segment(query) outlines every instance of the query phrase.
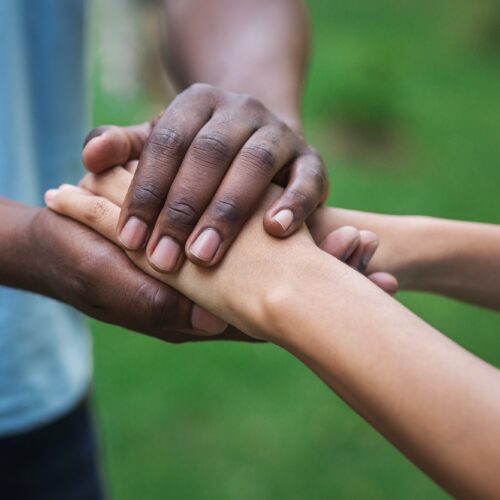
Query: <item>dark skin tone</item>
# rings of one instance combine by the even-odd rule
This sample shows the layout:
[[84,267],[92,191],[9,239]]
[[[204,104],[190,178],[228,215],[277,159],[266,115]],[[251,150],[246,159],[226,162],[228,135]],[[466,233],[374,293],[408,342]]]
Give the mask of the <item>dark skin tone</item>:
[[[305,14],[299,1],[293,0],[258,1],[190,0],[184,2],[166,1],[168,60],[182,91],[160,116],[150,123],[127,128],[100,128],[93,132],[83,154],[84,163],[93,173],[139,158],[139,165],[125,202],[117,229],[120,241],[125,248],[136,250],[146,247],[151,264],[161,272],[177,271],[186,256],[196,264],[210,266],[219,263],[272,180],[286,187],[284,194],[266,214],[264,224],[267,231],[276,237],[285,237],[295,232],[325,197],[327,186],[326,174],[321,158],[302,138],[299,113],[301,88],[305,66],[307,39]],[[197,238],[203,233],[202,242],[211,241],[203,246]]]
[[[0,280],[2,284],[41,294],[69,304],[88,316],[173,343],[208,339],[192,328],[191,321],[192,302],[179,295],[173,295],[171,288],[145,274],[133,265],[122,250],[86,227],[46,209],[36,209],[0,198],[0,210],[4,218],[0,230],[0,241],[4,242],[0,256]],[[246,336],[229,326],[222,335],[221,339],[247,340]]]
[[[268,232],[277,237],[287,237],[296,231],[327,195],[327,176],[321,157],[304,140],[301,134],[300,101],[307,56],[308,37],[305,11],[300,0],[210,0],[165,0],[167,63],[181,92],[160,116],[150,122],[130,127],[100,127],[89,134],[83,153],[83,161],[89,171],[98,172],[139,158],[139,165],[124,204],[117,230],[122,247],[131,250],[145,249],[151,265],[161,272],[172,272],[179,269],[186,257],[199,265],[212,266],[221,261],[272,180],[285,187],[284,193],[265,215],[263,223]],[[195,323],[205,329],[210,329],[207,322],[219,328],[224,326],[206,314]],[[172,291],[172,301],[178,302],[177,292]]]
[[[205,336],[203,331],[193,329],[191,322],[193,303],[186,298],[173,292],[169,286],[146,275],[131,262],[124,251],[87,227],[47,209],[32,208],[0,197],[0,211],[4,217],[0,230],[0,240],[2,244],[0,255],[0,282],[5,285],[44,295],[69,304],[85,314],[102,321],[120,326],[172,343],[211,340],[230,340],[255,341],[229,325],[222,335]],[[354,266],[358,254],[369,248],[371,240],[362,234],[360,242],[357,235],[343,228],[336,234],[329,235],[320,247],[333,255],[351,257]]]
[[[170,66],[182,87],[196,81],[205,81],[220,87],[195,86],[177,99],[159,121],[127,128],[100,128],[90,135],[97,138],[85,147],[84,160],[90,170],[100,171],[114,164],[125,164],[129,159],[141,157],[142,167],[134,185],[139,186],[151,173],[152,184],[166,196],[180,196],[184,190],[197,193],[189,202],[201,216],[203,202],[217,208],[217,196],[213,198],[214,190],[229,165],[213,155],[220,155],[220,144],[213,140],[222,129],[212,130],[198,148],[180,132],[178,136],[167,135],[160,131],[177,126],[171,115],[190,116],[184,111],[195,103],[203,113],[212,113],[202,128],[226,127],[224,133],[233,140],[221,147],[240,155],[240,160],[230,168],[232,187],[223,182],[222,200],[231,194],[234,205],[226,205],[230,210],[206,212],[205,223],[213,225],[225,238],[215,260],[221,259],[260,195],[273,177],[289,188],[264,220],[266,229],[277,236],[285,236],[295,230],[323,196],[325,176],[320,159],[300,138],[299,105],[307,42],[304,13],[298,1],[214,0],[166,1]],[[219,333],[226,325],[166,285],[146,276],[133,265],[121,249],[79,224],[44,209],[31,208],[0,198],[0,284],[39,293],[64,302],[92,317],[171,342],[203,340],[202,332]],[[360,234],[352,230],[326,238],[321,248],[340,258],[351,259],[354,266],[365,252],[372,254],[374,234]],[[197,222],[196,216],[185,224],[179,222],[186,214],[184,210],[171,212],[163,210],[154,237],[159,238],[168,229],[176,239],[184,242]],[[170,185],[164,179],[178,168],[168,150],[169,137],[179,137],[187,146],[188,169],[183,167]],[[270,219],[276,211],[285,206],[293,209],[294,219],[286,232]],[[248,134],[252,126],[262,139],[242,155],[241,137],[232,136],[235,130]],[[132,189],[128,199],[141,202],[135,208],[154,214],[160,206],[140,197]],[[230,326],[217,339],[248,340]],[[187,119],[187,134],[196,132],[193,122]],[[240,95],[235,93],[255,94],[261,101]],[[254,44],[245,43],[246,36],[256,40]],[[216,23],[225,29],[209,29]],[[155,215],[143,217],[154,222]]]
[[[215,228],[226,238],[216,259],[220,259],[251,210],[253,200],[263,191],[286,157],[300,158],[306,147],[291,131],[300,129],[299,108],[301,83],[305,65],[306,25],[303,11],[297,0],[276,0],[271,7],[264,0],[165,1],[168,29],[169,65],[181,88],[197,81],[204,81],[220,88],[194,87],[187,95],[200,94],[203,111],[213,108],[222,124],[225,109],[230,120],[246,121],[240,110],[245,109],[251,114],[256,131],[268,130],[270,145],[283,136],[289,137],[286,153],[275,154],[264,169],[261,162],[251,164],[255,172],[263,172],[232,193],[237,209],[231,217],[215,217]],[[0,284],[28,290],[61,300],[98,319],[173,341],[179,341],[179,334],[221,331],[226,325],[198,308],[170,288],[152,281],[130,265],[119,249],[74,223],[43,210],[27,207],[5,200],[0,200]],[[111,133],[89,143],[83,155],[87,167],[96,171],[141,155],[143,150],[147,151],[137,181],[147,179],[147,172],[155,167],[152,153],[157,137],[161,145],[155,154],[163,166],[168,156],[169,136],[161,133],[161,129],[174,127],[162,121],[155,136],[150,134],[159,122],[124,129],[113,128]],[[139,214],[153,224],[160,206],[152,197],[144,199],[131,193],[127,210],[146,210],[149,215]],[[198,193],[206,201],[212,199],[217,182],[204,174],[202,179],[190,178],[189,182],[205,193]],[[171,162],[170,167],[153,176],[152,184],[164,198],[169,190],[168,178],[176,167]],[[213,161],[214,147],[199,156],[190,169],[194,175],[203,162]],[[177,225],[174,236],[180,240],[189,237],[189,229],[198,221],[192,218],[187,226]],[[304,206],[304,211],[312,210],[321,197],[315,191]],[[288,231],[294,231],[299,224],[302,209],[297,207],[297,215]],[[246,43],[244,33],[253,38],[257,32],[260,45]],[[288,176],[296,190],[301,176],[286,174],[280,180]],[[226,332],[227,338],[242,338],[230,328]],[[268,221],[265,226],[279,234],[280,228]],[[181,144],[192,146],[181,129]],[[227,92],[255,95],[253,99],[239,97]],[[190,122],[188,133],[196,133],[196,127]],[[226,29],[209,29],[215,22]],[[220,176],[220,170],[212,168],[213,176]],[[316,179],[317,175],[307,173],[306,178]],[[163,120],[169,119],[171,113],[165,113]],[[318,177],[323,184],[324,176],[322,172]],[[307,157],[318,161],[314,153]],[[217,77],[224,72],[224,81]],[[103,134],[101,129],[92,135]]]
[[[88,168],[97,172],[140,156],[141,164],[122,213],[123,222],[131,212],[150,222],[147,232],[153,234],[148,245],[149,256],[162,236],[168,235],[183,245],[204,226],[214,227],[223,240],[210,265],[220,260],[272,178],[288,188],[266,215],[263,225],[274,236],[287,236],[296,230],[325,194],[325,175],[321,159],[300,137],[300,94],[306,59],[307,33],[303,8],[298,0],[210,0],[166,1],[168,64],[182,89],[199,80],[212,85],[193,86],[177,98],[162,116],[149,123],[126,128],[106,127],[94,130],[82,156]],[[225,324],[166,285],[146,276],[133,266],[122,250],[81,225],[44,209],[31,208],[0,198],[0,284],[39,293],[64,302],[92,317],[171,342],[203,340],[202,332],[217,333],[227,328]],[[321,247],[339,258],[350,259],[355,267],[364,253],[372,255],[374,235],[349,231],[326,238]],[[290,208],[294,217],[286,231],[271,218],[282,208]],[[230,326],[217,339],[248,340]],[[186,150],[183,156],[174,156],[171,146],[181,144]],[[207,118],[204,123],[192,122],[200,113]],[[183,258],[183,251],[173,267],[179,267]],[[238,161],[229,163],[229,155],[238,156]],[[196,259],[188,250],[187,258]]]

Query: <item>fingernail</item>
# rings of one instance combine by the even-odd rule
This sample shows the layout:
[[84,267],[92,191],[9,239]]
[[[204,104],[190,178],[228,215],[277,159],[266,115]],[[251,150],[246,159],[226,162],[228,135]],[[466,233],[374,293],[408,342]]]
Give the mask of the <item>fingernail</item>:
[[89,138],[87,138],[85,143],[84,144],[84,148],[86,148],[91,142],[94,146],[95,145],[103,139],[108,134],[109,130],[107,130],[105,131],[99,135],[94,135],[93,137]]
[[193,328],[199,330],[212,334],[220,334],[224,332],[228,325],[227,323],[206,310],[195,304],[193,307],[191,314],[191,323]]
[[180,245],[172,238],[168,236],[164,236],[159,241],[150,258],[152,264],[159,269],[168,272],[172,272],[175,268],[179,258],[181,250]]
[[275,217],[271,218],[275,221],[282,227],[283,231],[287,231],[291,224],[292,224],[294,217],[294,215],[292,211],[288,209],[283,209],[273,216]]
[[215,255],[220,245],[221,241],[219,234],[215,230],[211,228],[207,228],[199,235],[190,248],[191,253],[199,259],[205,262],[210,262]]
[[147,235],[148,229],[146,223],[136,217],[130,217],[124,226],[119,236],[121,243],[127,248],[131,250],[137,250],[143,245]]
[[374,240],[367,245],[361,259],[361,263],[363,270],[367,268],[370,261],[378,247],[380,241]]
[[56,189],[50,189],[45,192],[44,199],[46,203],[47,204],[48,204],[52,201],[53,201],[56,196],[58,192],[58,190]]

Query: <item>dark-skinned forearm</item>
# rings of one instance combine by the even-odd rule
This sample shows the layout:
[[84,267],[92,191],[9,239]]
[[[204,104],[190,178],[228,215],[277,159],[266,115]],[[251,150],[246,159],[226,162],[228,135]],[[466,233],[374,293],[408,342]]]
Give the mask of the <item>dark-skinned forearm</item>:
[[32,222],[37,213],[37,209],[0,197],[0,215],[2,222],[0,226],[0,284],[6,286],[42,293],[46,292],[40,284],[34,260],[36,249],[29,248],[32,235]]
[[308,28],[305,10],[300,0],[213,0],[209,2],[205,0],[164,0],[166,8],[167,40],[167,59],[172,75],[181,88],[196,82],[205,82],[226,90],[248,94],[257,98],[295,130],[300,130],[300,103],[303,79],[306,67],[308,50]]

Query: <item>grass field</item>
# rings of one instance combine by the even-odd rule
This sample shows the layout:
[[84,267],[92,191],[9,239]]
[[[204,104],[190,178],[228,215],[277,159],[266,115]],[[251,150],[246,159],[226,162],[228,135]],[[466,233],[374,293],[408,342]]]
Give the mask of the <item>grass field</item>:
[[[275,347],[222,344],[172,346],[103,325],[94,323],[96,364],[95,393],[97,413],[101,423],[105,465],[113,497],[120,500],[193,499],[229,499],[440,498],[445,495],[335,396],[301,364]],[[317,0],[309,2],[314,32],[314,52],[305,100],[304,113],[309,140],[322,152],[331,173],[332,187],[329,204],[390,213],[421,213],[438,216],[500,223],[500,8],[495,1],[445,0],[436,1],[394,0]],[[401,294],[401,300],[432,324],[481,357],[500,367],[500,316],[440,298],[416,294]],[[95,122],[128,122],[149,117],[151,107],[141,96],[126,102],[95,89]]]

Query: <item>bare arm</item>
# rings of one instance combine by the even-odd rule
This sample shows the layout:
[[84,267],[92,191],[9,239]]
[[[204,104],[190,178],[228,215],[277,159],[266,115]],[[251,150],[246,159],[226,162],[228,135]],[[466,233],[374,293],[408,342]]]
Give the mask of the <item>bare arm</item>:
[[[298,357],[320,376],[330,387],[425,472],[450,492],[459,496],[492,497],[500,493],[500,451],[500,375],[498,370],[478,359],[429,326],[353,270],[317,249],[304,228],[284,242],[265,235],[258,212],[248,223],[225,260],[214,270],[204,269],[187,262],[178,274],[159,277],[252,336],[277,343]],[[74,187],[52,192],[48,200],[50,206],[94,228],[111,239],[115,238],[114,229],[125,190],[117,189],[121,178],[125,184],[131,180],[123,170],[117,174],[85,185],[115,202],[90,195]],[[132,253],[131,258],[147,272],[156,275],[141,253]],[[271,191],[261,207],[261,212],[280,193]]]
[[164,0],[165,5],[167,32],[167,55],[169,66],[180,87],[184,88],[195,82],[205,82],[222,89],[251,95],[258,98],[270,109],[295,130],[300,130],[300,108],[301,92],[308,54],[308,28],[305,10],[301,0]]
[[381,270],[390,272],[397,277],[402,289],[425,291],[440,294],[500,311],[500,226],[496,225],[456,221],[427,217],[382,215],[343,209],[327,208],[318,210],[312,218],[312,230],[317,238],[343,225],[361,226],[377,233],[380,239],[380,246],[368,269],[369,273]]
[[0,284],[6,286],[44,293],[46,288],[40,285],[35,272],[35,260],[30,253],[30,245],[31,225],[36,209],[18,203],[4,198],[0,198],[0,217],[2,221],[0,225]]
[[[221,331],[225,325],[201,308],[193,306],[191,302],[161,282],[145,275],[133,265],[120,249],[84,226],[44,208],[31,207],[0,197],[0,285],[20,289],[54,298],[71,306],[92,317],[171,342],[200,341],[200,329],[206,329],[210,332]],[[227,339],[252,340],[230,326],[222,336]],[[116,289],[120,289],[120,294],[116,294]]]
[[328,186],[327,174],[320,155],[307,144],[301,134],[300,111],[301,92],[307,57],[307,27],[305,11],[300,0],[164,0],[167,29],[168,60],[182,90],[159,117],[148,123],[131,127],[100,127],[90,133],[82,158],[89,172],[99,173],[110,167],[139,158],[138,168],[123,204],[117,229],[121,246],[129,250],[145,250],[152,266],[166,273],[177,271],[186,258],[199,265],[208,267],[217,265],[225,256],[244,223],[253,212],[272,181],[286,188],[264,215],[264,227],[268,233],[278,237],[287,237],[295,232],[326,197]]

